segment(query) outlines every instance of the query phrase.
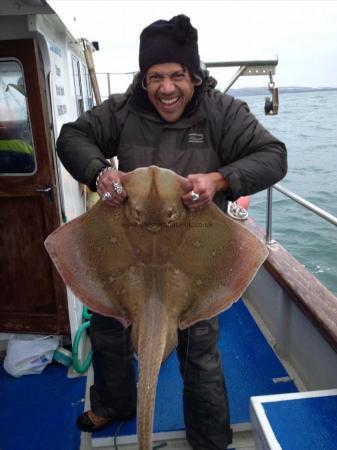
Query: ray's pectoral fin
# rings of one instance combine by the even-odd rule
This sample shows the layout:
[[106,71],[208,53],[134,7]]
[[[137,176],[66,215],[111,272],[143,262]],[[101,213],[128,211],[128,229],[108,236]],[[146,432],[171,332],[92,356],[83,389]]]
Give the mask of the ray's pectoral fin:
[[214,205],[210,205],[201,212],[190,214],[183,205],[180,197],[191,189],[189,181],[168,170],[152,166],[138,169],[123,178],[123,185],[128,195],[126,203],[119,208],[112,208],[100,201],[87,213],[59,228],[46,239],[45,245],[62,278],[79,299],[92,310],[107,316],[113,316],[126,326],[133,322],[132,343],[139,354],[140,374],[138,394],[138,419],[139,449],[146,450],[151,448],[151,430],[156,383],[160,365],[177,343],[177,327],[185,328],[201,320],[211,318],[226,309],[241,296],[267,255],[266,247],[241,224],[226,216]]
[[180,318],[179,327],[184,329],[199,321],[213,317],[230,307],[233,303],[239,299],[254,277],[257,271],[267,257],[268,253],[266,246],[240,223],[228,217],[213,204],[198,213],[188,213],[187,224],[189,232],[185,234],[174,261],[175,266],[182,270],[190,279],[191,290],[190,294],[191,298],[190,305]]
[[123,275],[133,261],[129,242],[125,237],[123,226],[123,217],[120,209],[113,209],[99,201],[91,210],[54,231],[45,241],[45,246],[57,269],[66,284],[80,300],[92,310],[106,316],[111,316],[116,318],[126,327],[131,321],[129,313],[120,303]]

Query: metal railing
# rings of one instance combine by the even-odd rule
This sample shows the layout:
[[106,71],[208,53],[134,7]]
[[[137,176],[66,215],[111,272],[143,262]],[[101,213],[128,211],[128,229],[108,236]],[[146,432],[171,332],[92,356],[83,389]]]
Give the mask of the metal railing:
[[267,214],[266,237],[266,244],[270,245],[276,242],[272,238],[272,194],[273,188],[281,193],[322,218],[332,224],[337,226],[337,217],[336,217],[296,194],[285,188],[279,184],[277,184],[268,189],[267,196]]

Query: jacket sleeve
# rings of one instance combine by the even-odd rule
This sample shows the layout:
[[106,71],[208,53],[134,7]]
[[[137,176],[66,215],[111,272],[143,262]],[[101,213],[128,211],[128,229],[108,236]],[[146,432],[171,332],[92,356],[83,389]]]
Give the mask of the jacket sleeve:
[[250,112],[248,107],[243,101],[235,100],[231,97],[222,95],[222,101],[227,101],[227,106],[223,105],[225,111],[225,115],[222,123],[218,150],[221,160],[224,166],[218,170],[228,181],[230,186],[230,192],[228,196],[229,200],[234,200],[241,196],[254,194],[271,186],[284,177],[287,171],[287,154],[285,145],[266,130]]
[[103,167],[108,166],[107,159],[115,156],[118,142],[118,129],[115,111],[116,107],[114,100],[111,98],[102,104],[83,114],[74,122],[63,125],[57,143],[57,152],[60,159],[65,167],[76,180],[89,186],[91,190],[96,191],[95,183],[96,175]]

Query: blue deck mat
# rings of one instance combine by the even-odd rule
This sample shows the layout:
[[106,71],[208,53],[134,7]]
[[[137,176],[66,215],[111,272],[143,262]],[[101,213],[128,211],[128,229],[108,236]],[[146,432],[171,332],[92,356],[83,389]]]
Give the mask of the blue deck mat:
[[80,445],[80,433],[76,426],[76,417],[83,412],[86,381],[86,377],[72,378],[67,378],[67,368],[57,364],[49,364],[41,375],[28,375],[17,379],[6,373],[1,365],[0,374],[0,450],[78,450]]
[[[282,382],[274,382],[275,379],[289,376],[288,375],[261,332],[242,301],[238,301],[231,308],[220,315],[220,331],[218,347],[221,353],[230,404],[231,424],[250,422],[249,413],[249,400],[251,396],[274,394],[298,391],[292,381]],[[161,367],[158,384],[155,411],[154,432],[160,432],[180,430],[184,429],[182,402],[182,381],[179,373],[177,357],[175,351]],[[136,434],[136,421],[134,419],[124,423],[118,435],[131,435]],[[118,424],[113,424],[106,429],[99,432],[93,433],[93,438],[109,437],[114,435]]]
[[276,437],[282,449],[287,450],[312,449],[319,450],[336,450],[337,446],[337,396],[324,396],[320,397],[261,403]]

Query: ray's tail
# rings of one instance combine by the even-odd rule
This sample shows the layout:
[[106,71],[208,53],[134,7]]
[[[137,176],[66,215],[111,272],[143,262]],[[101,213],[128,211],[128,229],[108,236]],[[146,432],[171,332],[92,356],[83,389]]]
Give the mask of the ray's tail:
[[152,433],[156,391],[159,371],[162,360],[167,352],[168,324],[168,318],[165,306],[158,301],[154,303],[150,301],[145,306],[142,317],[139,323],[138,334],[138,351],[139,377],[137,397],[137,429],[139,450],[152,450]]

